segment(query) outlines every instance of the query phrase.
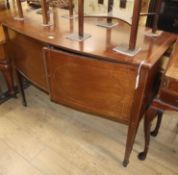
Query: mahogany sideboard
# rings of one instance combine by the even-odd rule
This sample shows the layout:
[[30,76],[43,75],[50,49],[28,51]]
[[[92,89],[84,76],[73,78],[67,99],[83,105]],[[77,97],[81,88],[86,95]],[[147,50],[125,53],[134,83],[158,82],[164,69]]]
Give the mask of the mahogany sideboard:
[[14,68],[22,75],[35,85],[44,91],[49,94],[51,100],[57,103],[90,113],[128,125],[128,134],[126,143],[125,154],[123,165],[127,166],[141,118],[146,110],[152,98],[155,86],[159,72],[161,63],[161,57],[176,39],[175,35],[164,32],[158,37],[152,38],[143,35],[149,30],[140,24],[138,35],[137,46],[141,47],[141,51],[135,56],[131,57],[123,55],[112,50],[120,44],[129,40],[128,33],[130,29],[128,25],[119,20],[119,26],[109,29],[96,26],[97,21],[104,19],[92,18],[86,18],[84,24],[85,28],[85,32],[90,34],[91,38],[81,42],[66,39],[69,34],[77,32],[77,20],[73,19],[68,19],[61,17],[67,11],[61,10],[53,9],[54,16],[53,25],[46,27],[42,26],[41,16],[31,11],[25,14],[25,21],[17,21],[12,18],[10,18],[3,23],[4,30],[6,35],[9,57],[12,61]]

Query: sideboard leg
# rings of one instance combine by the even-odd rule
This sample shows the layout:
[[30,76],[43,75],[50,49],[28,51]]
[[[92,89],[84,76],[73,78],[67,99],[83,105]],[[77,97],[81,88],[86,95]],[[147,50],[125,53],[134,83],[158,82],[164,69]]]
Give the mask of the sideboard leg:
[[22,97],[22,102],[24,107],[28,106],[27,105],[27,103],[24,90],[22,76],[16,69],[16,74],[18,82],[19,89]]
[[151,122],[157,114],[157,110],[156,110],[153,108],[149,108],[146,113],[144,119],[144,126],[145,142],[144,151],[138,154],[138,158],[141,160],[145,160],[148,152],[150,141],[150,136]]
[[130,153],[131,155],[132,150],[136,135],[138,127],[138,125],[136,126],[131,124],[128,129],[127,141],[126,144],[125,155],[123,163],[124,168],[125,166],[126,168],[129,163]]
[[157,123],[155,128],[151,133],[152,136],[156,137],[158,134],[161,123],[162,119],[163,113],[162,111],[158,111],[157,115],[158,113]]

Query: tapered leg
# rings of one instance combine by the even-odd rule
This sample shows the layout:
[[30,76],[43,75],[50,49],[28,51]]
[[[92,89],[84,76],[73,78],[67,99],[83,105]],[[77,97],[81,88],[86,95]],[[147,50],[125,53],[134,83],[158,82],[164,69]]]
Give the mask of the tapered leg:
[[150,140],[150,136],[151,122],[157,114],[157,110],[156,110],[153,108],[149,108],[146,113],[145,115],[144,122],[144,128],[145,138],[145,142],[144,151],[140,153],[139,152],[138,158],[141,160],[145,160],[148,152]]
[[126,144],[125,155],[123,163],[123,166],[126,167],[128,165],[130,156],[132,150],[136,135],[138,129],[138,125],[134,126],[136,125],[130,125],[128,129],[127,142]]
[[22,102],[25,107],[27,106],[27,104],[24,90],[22,76],[16,69],[16,74],[19,88],[22,98]]
[[157,123],[155,128],[151,133],[152,136],[156,137],[158,134],[161,123],[162,119],[163,113],[162,111],[158,111],[157,114],[158,114]]

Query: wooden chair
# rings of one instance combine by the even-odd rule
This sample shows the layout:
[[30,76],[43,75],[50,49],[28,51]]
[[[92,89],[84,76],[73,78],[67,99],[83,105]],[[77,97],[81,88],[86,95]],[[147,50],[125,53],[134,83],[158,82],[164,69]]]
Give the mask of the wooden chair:
[[160,88],[158,94],[147,111],[145,115],[144,125],[145,139],[145,144],[144,151],[139,154],[138,157],[141,160],[145,160],[146,157],[148,152],[150,140],[150,133],[151,123],[156,116],[158,117],[157,120],[156,128],[151,133],[152,136],[157,136],[161,124],[162,116],[162,115],[165,110],[169,110],[178,111],[178,38],[172,55],[166,71],[165,72],[163,76]]
[[14,96],[15,94],[14,88],[14,84],[12,70],[10,63],[10,61],[7,57],[7,55],[5,49],[5,39],[3,31],[0,25],[0,71],[2,72],[4,77],[7,84],[8,90],[8,95],[10,96]]

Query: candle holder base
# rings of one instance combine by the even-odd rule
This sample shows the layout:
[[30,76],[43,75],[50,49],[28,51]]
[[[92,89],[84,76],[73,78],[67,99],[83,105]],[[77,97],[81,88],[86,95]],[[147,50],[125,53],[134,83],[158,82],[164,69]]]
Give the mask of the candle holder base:
[[111,23],[105,22],[101,22],[95,25],[97,26],[107,28],[113,28],[119,25],[117,24],[119,23]]
[[24,18],[18,17],[14,17],[14,20],[20,21],[24,21]]
[[43,27],[48,27],[54,25],[51,23],[47,23],[49,24],[42,24]]
[[122,44],[117,47],[112,50],[115,51],[124,55],[131,56],[132,57],[138,54],[141,50],[141,48],[137,48],[134,50],[129,50],[129,46],[125,44]]
[[91,35],[89,34],[84,34],[84,36],[83,37],[78,35],[77,33],[74,33],[66,37],[67,39],[75,41],[79,41],[80,42],[85,40],[91,37]]
[[158,31],[155,33],[154,33],[150,31],[151,32],[147,32],[146,31],[145,36],[150,37],[159,37],[162,33],[162,31]]
[[60,17],[63,17],[61,18],[70,19],[74,19],[78,17],[77,15],[73,15],[71,16],[67,14]]
[[[42,15],[43,11],[42,13],[42,9],[38,9],[36,12],[36,14]],[[48,11],[48,14],[51,14],[52,12],[52,10],[50,8]]]

